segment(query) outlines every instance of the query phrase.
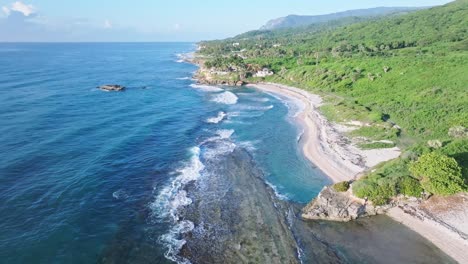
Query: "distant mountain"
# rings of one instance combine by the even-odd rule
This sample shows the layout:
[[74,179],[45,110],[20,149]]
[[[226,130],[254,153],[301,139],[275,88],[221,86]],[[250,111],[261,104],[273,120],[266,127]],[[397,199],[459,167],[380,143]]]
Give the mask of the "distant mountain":
[[378,8],[362,9],[352,10],[330,14],[311,16],[291,15],[284,17],[279,18],[268,21],[265,25],[260,28],[260,30],[271,30],[285,28],[291,28],[305,26],[318,23],[325,23],[334,20],[351,17],[372,17],[406,13],[422,9],[425,9],[429,7],[376,7]]

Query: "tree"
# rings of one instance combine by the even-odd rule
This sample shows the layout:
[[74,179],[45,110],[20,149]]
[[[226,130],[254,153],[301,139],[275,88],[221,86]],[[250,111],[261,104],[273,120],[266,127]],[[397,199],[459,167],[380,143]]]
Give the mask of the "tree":
[[424,154],[415,162],[410,165],[410,172],[421,181],[422,187],[427,191],[434,194],[443,195],[451,195],[466,190],[466,184],[462,175],[462,171],[456,160],[450,157],[434,152]]

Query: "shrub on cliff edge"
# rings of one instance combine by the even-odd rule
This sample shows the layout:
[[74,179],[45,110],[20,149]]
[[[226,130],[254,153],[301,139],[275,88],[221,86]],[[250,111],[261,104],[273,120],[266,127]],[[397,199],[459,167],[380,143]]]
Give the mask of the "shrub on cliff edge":
[[422,194],[424,190],[423,189],[419,181],[416,179],[409,176],[405,176],[398,182],[398,186],[399,192],[400,193],[407,196],[416,197],[421,197]]
[[433,194],[442,195],[449,195],[458,193],[466,190],[466,185],[465,180],[462,175],[462,170],[455,159],[435,152],[424,154],[415,162],[410,165],[409,170],[416,178],[420,179],[422,187],[427,191]]
[[341,192],[345,192],[349,189],[350,185],[348,181],[342,181],[344,182],[340,182],[333,185],[333,187],[336,191]]

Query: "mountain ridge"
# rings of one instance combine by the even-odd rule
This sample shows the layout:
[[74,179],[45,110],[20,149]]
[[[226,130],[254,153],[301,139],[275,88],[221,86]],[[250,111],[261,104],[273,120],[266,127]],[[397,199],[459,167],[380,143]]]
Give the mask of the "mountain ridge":
[[325,23],[333,20],[350,17],[372,17],[389,15],[398,14],[403,14],[414,11],[430,8],[431,7],[374,7],[376,8],[360,9],[350,10],[320,15],[296,15],[294,14],[283,17],[273,19],[269,20],[266,24],[261,27],[260,30],[271,30],[289,28],[294,28],[319,23]]

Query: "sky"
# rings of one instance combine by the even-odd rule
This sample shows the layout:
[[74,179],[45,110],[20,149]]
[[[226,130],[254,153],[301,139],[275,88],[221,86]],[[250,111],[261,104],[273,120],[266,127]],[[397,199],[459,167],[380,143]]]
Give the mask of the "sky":
[[228,1],[218,0],[132,0],[58,0],[0,0],[0,42],[55,42],[122,41],[126,42],[139,41],[194,41],[225,38],[254,29],[258,29],[269,20],[291,14],[304,15],[317,15],[349,10],[385,6],[426,6],[441,5],[451,1],[445,0],[334,0],[319,1],[307,0],[232,0]]

